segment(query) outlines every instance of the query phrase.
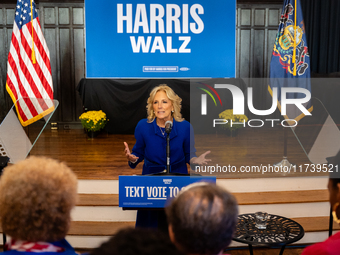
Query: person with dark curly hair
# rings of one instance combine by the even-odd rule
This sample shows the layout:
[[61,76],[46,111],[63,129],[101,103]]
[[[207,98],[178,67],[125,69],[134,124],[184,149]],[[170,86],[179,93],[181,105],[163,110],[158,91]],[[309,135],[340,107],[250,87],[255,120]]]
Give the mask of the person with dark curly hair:
[[99,247],[93,250],[89,255],[185,255],[178,251],[169,239],[164,233],[149,229],[139,228],[135,229],[131,228],[127,228],[121,230],[116,234],[108,241],[104,243]]
[[222,254],[224,250],[230,243],[236,227],[238,212],[238,206],[235,197],[230,193],[224,189],[213,184],[205,183],[195,183],[186,187],[171,201],[170,205],[166,207],[166,211],[169,227],[169,234],[170,238],[177,247],[180,250],[186,254]]
[[32,157],[5,168],[3,174],[0,179],[0,213],[2,228],[5,234],[9,237],[4,249],[6,254],[23,255],[38,253],[42,255],[45,254],[75,255],[76,253],[69,243],[64,239],[69,229],[71,220],[70,212],[75,205],[77,197],[77,180],[76,176],[69,167],[65,164],[49,158],[32,156]]

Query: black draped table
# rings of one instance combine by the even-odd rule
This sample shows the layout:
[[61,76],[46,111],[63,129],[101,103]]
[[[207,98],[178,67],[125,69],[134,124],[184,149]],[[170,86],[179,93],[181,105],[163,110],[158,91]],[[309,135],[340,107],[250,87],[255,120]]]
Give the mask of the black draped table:
[[243,243],[248,244],[249,248],[250,254],[253,255],[253,245],[266,246],[277,247],[281,247],[280,255],[282,255],[286,245],[293,243],[301,239],[304,235],[304,230],[302,226],[294,220],[277,215],[273,215],[269,214],[266,229],[258,229],[255,225],[255,214],[243,214],[238,216],[238,221],[236,229],[233,240],[239,242]]

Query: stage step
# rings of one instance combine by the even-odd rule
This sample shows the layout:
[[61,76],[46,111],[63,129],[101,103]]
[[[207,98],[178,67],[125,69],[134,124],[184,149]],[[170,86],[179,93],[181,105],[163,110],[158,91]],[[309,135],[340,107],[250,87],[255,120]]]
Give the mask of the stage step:
[[[123,228],[128,227],[134,227],[136,222],[110,222],[88,221],[72,221],[70,229],[68,235],[79,236],[109,236],[113,235],[118,231]],[[304,229],[306,233],[309,232],[313,232],[328,231],[329,217],[301,217],[297,218],[291,218],[301,224]],[[333,230],[339,230],[340,226],[333,222]],[[2,229],[0,226],[0,231],[2,234]]]
[[[270,192],[255,192],[233,193],[237,199],[240,206],[245,205],[254,205],[277,204],[305,203],[328,202],[328,190],[304,190],[302,191],[292,191]],[[81,235],[88,235],[85,229],[88,227],[94,235],[101,235],[101,229],[103,229],[103,233],[115,233],[116,230],[123,226],[134,226],[134,221],[124,222],[91,222],[76,221],[72,223],[70,235],[77,235],[77,233]],[[76,206],[111,206],[118,207],[118,194],[79,194],[79,201]],[[328,216],[322,216],[320,217],[299,217],[295,218],[304,228],[306,232],[324,231],[328,230]],[[334,225],[334,229],[339,229],[338,226]],[[90,226],[97,226],[98,231],[94,228]],[[86,232],[78,232],[79,229],[83,230]]]
[[[101,236],[108,236],[113,235],[120,229],[126,227],[134,227],[135,222],[84,222],[76,221],[72,222],[70,230],[68,234],[70,235]],[[301,224],[305,231],[306,232],[311,232],[328,231],[329,217],[303,217],[299,218],[291,218]],[[333,223],[333,230],[339,230],[340,228],[339,224]]]
[[77,206],[117,206],[119,205],[118,194],[78,194],[78,199]]
[[[95,222],[73,221],[70,228],[67,239],[71,240],[75,237],[77,239],[84,237],[92,238],[98,240],[98,245],[102,242],[106,240],[111,236],[118,232],[121,229],[127,227],[134,227],[135,222]],[[313,232],[328,232],[329,217],[304,217],[300,218],[291,218],[301,224],[305,231],[305,236]],[[333,230],[340,230],[340,225],[333,223]],[[97,246],[92,246],[94,247],[81,245],[75,247],[80,248],[92,248]]]
[[92,222],[76,221],[72,221],[70,229],[68,235],[89,236],[109,236],[113,235],[121,229],[127,227],[133,227],[135,226],[135,222]]
[[[302,191],[291,191],[269,192],[253,192],[233,193],[237,200],[239,205],[246,205],[269,204],[298,203],[328,202],[328,190],[304,190]],[[119,201],[118,198],[118,194],[79,194],[79,200],[77,204],[79,206],[118,206]]]

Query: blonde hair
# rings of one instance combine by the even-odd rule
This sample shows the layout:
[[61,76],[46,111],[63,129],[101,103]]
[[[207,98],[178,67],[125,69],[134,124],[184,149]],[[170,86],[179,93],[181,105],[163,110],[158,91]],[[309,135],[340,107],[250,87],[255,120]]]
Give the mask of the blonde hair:
[[32,156],[32,157],[5,168],[0,180],[0,214],[3,231],[14,239],[28,241],[57,241],[63,239],[66,235],[70,227],[71,217],[70,213],[76,202],[77,196],[77,180],[76,176],[69,167],[65,164],[49,158]]
[[172,113],[172,117],[177,121],[180,122],[184,120],[184,118],[182,118],[181,109],[181,104],[182,100],[170,87],[165,84],[160,84],[160,85],[154,88],[153,88],[147,101],[147,107],[146,105],[147,113],[147,118],[149,123],[153,122],[156,116],[153,110],[153,102],[156,94],[160,91],[164,91],[169,99],[172,103],[174,110]]

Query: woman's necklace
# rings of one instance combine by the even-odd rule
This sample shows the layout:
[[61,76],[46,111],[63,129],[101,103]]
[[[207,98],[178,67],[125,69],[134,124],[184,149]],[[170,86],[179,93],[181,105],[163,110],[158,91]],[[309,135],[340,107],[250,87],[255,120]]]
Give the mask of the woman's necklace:
[[[164,138],[165,136],[166,131],[165,133],[165,127],[163,128],[158,125],[157,122],[156,123],[160,130],[163,136]],[[164,130],[164,131],[163,132],[163,130]]]
[[164,132],[160,126],[159,127],[161,132],[164,137],[165,135],[165,129],[164,127]]

